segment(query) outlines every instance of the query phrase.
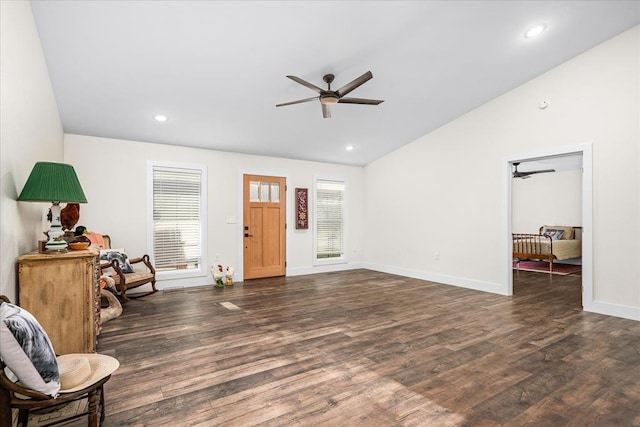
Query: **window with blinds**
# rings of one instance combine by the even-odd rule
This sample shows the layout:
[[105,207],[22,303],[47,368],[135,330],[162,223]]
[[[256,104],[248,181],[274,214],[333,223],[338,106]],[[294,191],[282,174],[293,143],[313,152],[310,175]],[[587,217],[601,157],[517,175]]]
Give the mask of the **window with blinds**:
[[203,178],[204,170],[153,165],[152,175],[153,185],[153,249],[155,268],[159,272],[200,270],[203,262],[203,243],[202,239],[204,195],[203,188]]
[[345,184],[341,181],[321,180],[316,180],[315,209],[315,251],[317,260],[342,258],[344,254],[344,206]]

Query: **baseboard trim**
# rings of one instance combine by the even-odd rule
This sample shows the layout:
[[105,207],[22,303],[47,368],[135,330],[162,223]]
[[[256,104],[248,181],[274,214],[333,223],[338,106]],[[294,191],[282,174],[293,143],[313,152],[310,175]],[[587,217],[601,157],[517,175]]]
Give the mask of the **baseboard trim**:
[[303,267],[287,268],[286,275],[289,276],[297,276],[302,275],[324,273],[331,272],[352,270],[356,269],[365,268],[362,263],[356,262],[347,262],[349,263],[330,264],[313,266]]
[[636,307],[600,301],[592,301],[584,304],[583,310],[589,312],[623,318],[638,321],[640,321],[640,307]]
[[429,281],[432,282],[486,292],[502,295],[507,295],[503,285],[497,283],[487,282],[460,277],[440,274],[417,270],[405,269],[393,266],[364,263],[361,268],[366,268],[371,270]]
[[[207,285],[213,285],[213,278],[210,274],[206,276],[193,277],[187,278],[173,279],[157,280],[156,285],[157,290],[172,290],[176,288],[183,288],[200,286]],[[150,290],[150,284],[149,287]]]

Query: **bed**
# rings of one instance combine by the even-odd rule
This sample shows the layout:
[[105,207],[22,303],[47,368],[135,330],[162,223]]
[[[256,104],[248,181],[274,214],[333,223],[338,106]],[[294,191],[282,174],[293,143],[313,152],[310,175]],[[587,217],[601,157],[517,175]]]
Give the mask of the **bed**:
[[580,257],[582,247],[581,234],[582,228],[570,226],[554,226],[542,225],[537,234],[517,233],[512,233],[513,247],[513,257],[517,267],[520,260],[528,259],[548,261],[550,272],[553,272],[553,264],[554,260],[563,260]]

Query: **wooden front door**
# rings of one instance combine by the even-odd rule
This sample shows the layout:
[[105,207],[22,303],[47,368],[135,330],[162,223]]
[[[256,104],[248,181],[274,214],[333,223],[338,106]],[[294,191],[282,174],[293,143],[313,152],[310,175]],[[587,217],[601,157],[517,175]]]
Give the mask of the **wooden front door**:
[[252,175],[244,175],[243,194],[244,199],[243,207],[244,279],[250,279],[279,276],[285,275],[285,260],[286,256],[285,245],[285,234],[286,180],[282,177],[276,177]]

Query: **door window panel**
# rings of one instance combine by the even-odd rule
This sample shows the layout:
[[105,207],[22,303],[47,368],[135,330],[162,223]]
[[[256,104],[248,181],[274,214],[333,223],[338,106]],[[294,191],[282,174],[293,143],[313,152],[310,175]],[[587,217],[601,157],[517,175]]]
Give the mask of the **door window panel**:
[[280,188],[278,183],[271,183],[271,202],[275,203],[279,203],[280,201]]
[[251,181],[250,184],[250,202],[258,202],[260,201],[259,192],[259,185],[260,183],[256,181]]
[[262,182],[260,188],[261,188],[260,201],[264,203],[266,203],[270,201],[269,194],[269,183]]

